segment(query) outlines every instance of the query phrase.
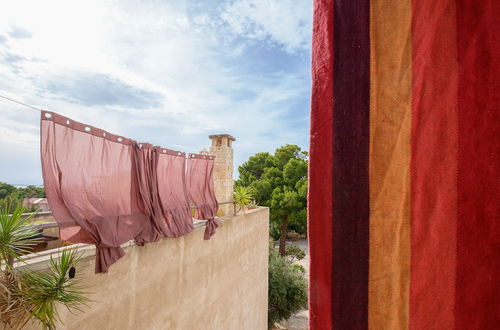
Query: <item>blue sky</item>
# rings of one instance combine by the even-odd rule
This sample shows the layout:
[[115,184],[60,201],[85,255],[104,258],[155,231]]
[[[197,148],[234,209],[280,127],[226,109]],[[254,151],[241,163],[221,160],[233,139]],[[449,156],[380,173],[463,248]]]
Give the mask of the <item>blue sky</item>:
[[[51,110],[72,118],[136,140],[188,152],[198,151],[209,146],[208,134],[231,133],[237,140],[234,145],[236,167],[256,152],[271,151],[286,143],[297,144],[307,149],[309,121],[310,73],[310,46],[312,15],[312,0],[244,0],[210,1],[206,0],[130,1],[93,0],[81,1],[18,1],[3,2],[0,6],[0,94],[45,109]],[[39,156],[39,113],[0,99],[0,181],[18,184],[42,184]]]

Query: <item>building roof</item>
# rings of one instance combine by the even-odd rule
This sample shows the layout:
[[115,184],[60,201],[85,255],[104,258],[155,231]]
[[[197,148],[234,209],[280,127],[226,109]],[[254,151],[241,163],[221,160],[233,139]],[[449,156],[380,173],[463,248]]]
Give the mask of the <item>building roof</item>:
[[233,141],[237,140],[232,136],[229,134],[216,134],[214,135],[210,135],[209,137],[210,139],[222,137],[226,137]]

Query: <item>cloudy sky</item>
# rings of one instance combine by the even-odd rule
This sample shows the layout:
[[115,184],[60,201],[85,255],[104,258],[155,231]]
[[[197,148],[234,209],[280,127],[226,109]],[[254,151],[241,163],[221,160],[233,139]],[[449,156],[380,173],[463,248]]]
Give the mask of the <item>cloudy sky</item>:
[[[0,1],[0,94],[45,109],[51,110],[72,118],[133,139],[188,152],[198,151],[209,146],[208,134],[231,133],[237,140],[234,145],[236,166],[256,152],[273,150],[280,145],[291,143],[307,148],[310,77],[310,45],[312,14],[312,0],[171,0],[158,1],[102,0],[70,1],[16,1]],[[42,184],[39,156],[39,113],[0,99],[0,181],[16,184]]]

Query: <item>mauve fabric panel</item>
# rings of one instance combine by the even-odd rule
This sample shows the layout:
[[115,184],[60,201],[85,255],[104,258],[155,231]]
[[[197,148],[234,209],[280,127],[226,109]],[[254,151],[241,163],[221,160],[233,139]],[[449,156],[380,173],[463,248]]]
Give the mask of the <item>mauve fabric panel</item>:
[[162,234],[162,230],[160,221],[161,217],[161,213],[158,206],[157,175],[156,166],[157,168],[157,156],[154,148],[151,144],[145,143],[140,144],[135,144],[133,148],[136,173],[138,181],[138,188],[140,196],[139,202],[139,206],[142,212],[147,216],[149,220],[143,231],[135,238],[138,245],[143,245],[148,242],[155,242],[161,239]]
[[169,150],[156,147],[157,161],[157,178],[159,205],[163,219],[162,226],[162,234],[168,237],[178,237],[186,234],[190,232],[194,229],[192,216],[185,181],[186,159],[184,153]]
[[114,135],[94,127],[82,124],[52,112],[43,111],[41,121],[41,157],[45,191],[53,214],[60,227],[61,239],[76,243],[91,243],[97,246],[96,259],[96,272],[107,272],[109,266],[123,256],[124,252],[120,245],[135,238],[147,225],[148,219],[141,211],[138,204],[140,198],[137,187],[133,158],[133,149],[134,141]]
[[187,170],[186,175],[187,187],[190,200],[196,207],[195,216],[196,219],[207,220],[206,227],[204,235],[204,239],[208,240],[214,233],[219,224],[215,218],[217,214],[218,204],[215,195],[213,177],[214,157],[210,156],[194,154],[190,154],[187,161]]
[[185,181],[185,166],[186,160],[185,153],[153,146],[146,143],[141,143],[136,148],[137,169],[141,198],[140,204],[143,211],[150,218],[150,225],[136,239],[137,243],[141,245],[147,242],[158,241],[162,236],[171,237],[179,237],[194,230]]
[[370,0],[336,0],[334,4],[333,31],[334,35],[333,84],[334,93],[333,104],[333,267],[332,303],[333,329],[368,329],[368,277],[369,255],[369,142],[370,58]]

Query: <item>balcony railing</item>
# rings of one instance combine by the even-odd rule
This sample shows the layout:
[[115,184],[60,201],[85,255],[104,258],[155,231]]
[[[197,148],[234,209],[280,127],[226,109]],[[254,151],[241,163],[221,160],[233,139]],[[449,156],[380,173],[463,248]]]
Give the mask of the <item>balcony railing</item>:
[[[31,225],[39,229],[57,228],[59,223],[55,222],[48,222],[50,223],[36,224]],[[23,216],[28,216],[34,214],[39,215],[37,216],[45,215],[49,216],[53,213],[50,211],[45,211],[47,212],[42,212],[24,213]],[[234,201],[225,201],[227,202],[222,202],[218,203],[218,205],[222,205],[233,204],[234,206]],[[196,227],[197,223],[199,227],[201,225],[206,221],[200,220],[198,220],[195,224]],[[197,207],[192,205],[191,209],[196,209]]]

